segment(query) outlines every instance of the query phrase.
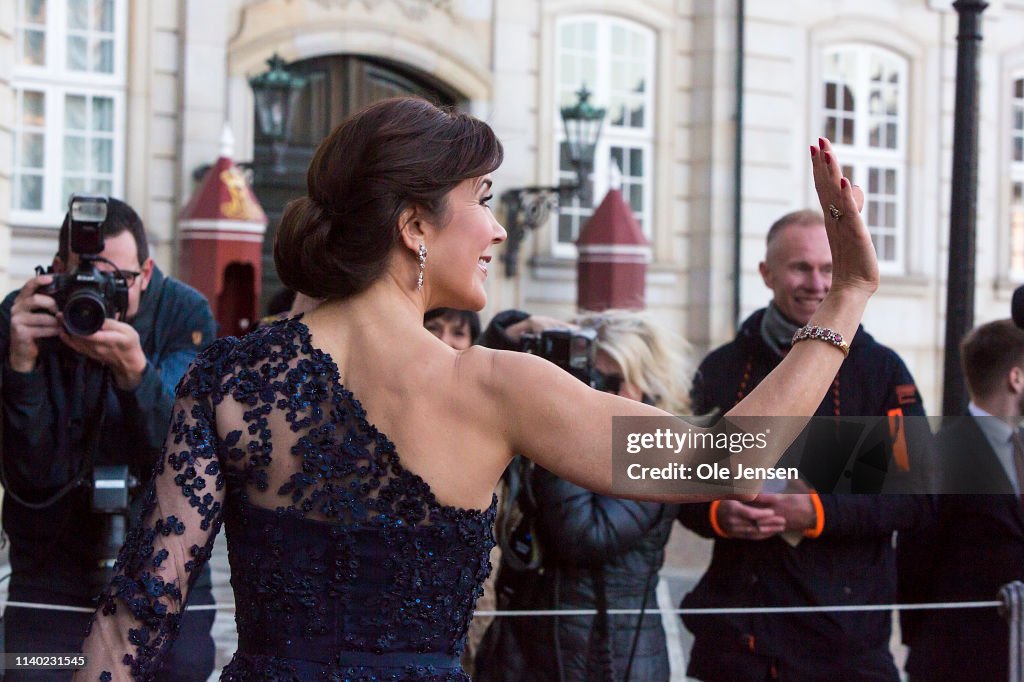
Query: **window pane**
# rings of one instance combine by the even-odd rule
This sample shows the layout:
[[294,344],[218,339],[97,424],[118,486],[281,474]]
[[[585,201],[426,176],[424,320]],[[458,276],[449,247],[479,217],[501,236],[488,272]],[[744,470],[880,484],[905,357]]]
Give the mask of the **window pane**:
[[96,6],[97,17],[94,24],[99,30],[106,32],[113,32],[114,28],[114,15],[113,0],[100,0]]
[[1021,99],[1019,98],[1024,98],[1024,79],[1019,79],[1015,81],[1014,88],[1015,97]]
[[43,180],[41,176],[29,175],[20,175],[20,190],[17,207],[23,210],[42,210]]
[[46,21],[46,0],[26,0],[24,6],[25,16],[23,22],[40,25],[45,25]]
[[835,109],[836,105],[836,99],[837,87],[835,83],[830,82],[825,84],[825,107],[828,109]]
[[67,25],[69,29],[73,29],[86,30],[90,28],[89,23],[89,4],[88,0],[67,0],[68,13],[67,18]]
[[630,184],[628,187],[628,195],[629,203],[633,211],[637,214],[641,214],[643,210],[643,186],[640,184]]
[[844,144],[854,144],[854,123],[852,119],[844,119],[843,121],[841,142]]
[[113,99],[105,97],[95,97],[92,102],[93,107],[92,112],[92,130],[99,131],[113,132]]
[[642,59],[646,57],[646,48],[647,40],[642,36],[638,34],[634,34],[631,38],[631,56],[637,59]]
[[579,47],[590,52],[596,50],[597,44],[597,28],[596,24],[591,21],[580,26],[580,42]]
[[626,107],[625,102],[622,97],[615,96],[611,98],[609,102],[608,113],[608,121],[610,125],[617,126],[621,126],[625,124],[626,120]]
[[613,26],[611,33],[611,50],[613,55],[624,55],[628,54],[628,37],[625,30],[622,26]]
[[896,205],[892,202],[886,202],[884,214],[884,225],[888,227],[896,227]]
[[21,135],[20,166],[27,168],[36,168],[40,169],[44,168],[44,158],[45,152],[44,135],[39,133],[25,133]]
[[630,149],[629,160],[629,174],[635,176],[643,176],[643,151],[639,149]]
[[35,91],[26,91],[23,93],[22,114],[22,125],[31,126],[37,126],[42,127],[45,123],[45,106],[44,93]]
[[894,123],[889,123],[886,127],[886,146],[891,149],[896,149],[898,145],[897,136],[897,125]]
[[1024,184],[1015,181],[1012,185],[1012,194],[1014,199],[1010,214],[1010,269],[1018,274],[1024,272],[1024,205],[1022,205],[1022,195],[1024,195]]
[[869,200],[867,205],[868,211],[868,220],[867,220],[869,227],[873,227],[879,225],[879,221],[880,213],[878,201]]
[[894,235],[888,234],[881,237],[880,241],[881,247],[879,251],[879,256],[882,261],[894,261],[896,257],[896,247]]
[[88,70],[87,40],[83,37],[79,36],[69,36],[67,43],[67,68],[71,70],[82,71]]
[[624,161],[624,150],[620,147],[610,147],[610,161],[618,167],[620,171],[626,171]]
[[896,171],[892,169],[887,169],[885,172],[885,182],[884,193],[893,196],[896,194]]
[[877,147],[881,146],[880,124],[876,123],[871,126],[869,133],[869,139],[868,144],[872,147]]
[[87,97],[79,95],[67,95],[65,98],[65,129],[70,130],[87,130]]
[[111,173],[113,170],[113,145],[112,140],[106,139],[92,139],[92,152],[90,156],[90,172],[95,173]]
[[1024,140],[1020,137],[1015,137],[1013,141],[1013,157],[1015,161],[1024,161]]
[[86,139],[82,136],[64,136],[64,155],[63,166],[65,171],[78,172],[84,171],[86,167]]
[[113,73],[114,69],[114,45],[112,40],[99,40],[95,46],[95,53],[93,58],[94,70],[101,73]]
[[878,194],[880,186],[879,179],[879,169],[871,168],[868,175],[868,192],[871,194]]
[[833,141],[837,139],[836,134],[836,118],[831,116],[826,117],[825,124],[825,132],[824,134],[826,138]]
[[28,65],[45,66],[46,61],[45,56],[46,47],[45,38],[45,32],[36,30],[25,30],[23,33],[23,46],[22,53],[20,57],[20,63]]
[[87,191],[86,183],[84,178],[71,176],[73,177],[65,177],[62,184],[62,191],[61,198],[66,201],[67,201],[73,193],[83,193]]
[[562,26],[560,36],[560,41],[563,48],[568,49],[572,49],[578,47],[577,40],[577,36],[579,32],[579,27],[575,24],[566,24]]
[[558,242],[571,243],[575,238],[573,227],[573,216],[564,213],[560,213],[558,219]]
[[855,108],[855,98],[853,90],[849,86],[845,85],[843,87],[843,97],[842,110],[849,112],[853,112]]
[[611,88],[618,90],[625,90],[629,89],[628,64],[621,61],[616,61],[611,64]]
[[644,128],[645,112],[645,108],[641,100],[631,111],[630,122],[631,127],[640,128]]
[[113,194],[113,188],[112,181],[108,180],[94,180],[91,184],[91,191],[94,193],[108,195]]

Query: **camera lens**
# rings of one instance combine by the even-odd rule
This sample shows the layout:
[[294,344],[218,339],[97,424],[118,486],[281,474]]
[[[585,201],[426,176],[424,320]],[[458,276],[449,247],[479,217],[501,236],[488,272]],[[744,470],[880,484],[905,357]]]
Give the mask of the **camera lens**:
[[106,315],[106,306],[102,297],[95,290],[78,290],[68,298],[63,311],[64,317],[64,326],[70,334],[81,336],[89,336],[99,330],[103,325]]

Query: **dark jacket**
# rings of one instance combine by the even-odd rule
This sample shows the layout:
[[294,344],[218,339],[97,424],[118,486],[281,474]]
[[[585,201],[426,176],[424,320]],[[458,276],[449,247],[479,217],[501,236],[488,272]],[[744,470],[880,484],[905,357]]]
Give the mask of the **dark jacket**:
[[[499,609],[521,610],[550,609],[642,608],[657,610],[655,589],[677,506],[617,499],[593,493],[534,466],[528,482],[538,511],[535,526],[541,550],[542,570],[518,572],[504,561],[499,569],[496,588]],[[662,620],[656,613],[637,616],[508,617],[495,619],[482,640],[475,664],[477,682],[528,680],[623,680],[628,664],[630,680],[649,682],[668,681],[670,673]],[[485,345],[510,350],[515,346],[503,335],[504,328],[526,317],[526,313],[507,311],[496,316],[483,335]]]
[[[605,608],[657,609],[655,589],[677,506],[638,502],[597,495],[538,468],[534,469],[533,488],[540,511],[538,527],[544,569],[539,572],[518,573],[503,563],[497,578],[498,608],[503,610],[594,609],[603,601]],[[664,631],[659,614],[634,615],[496,618],[485,635],[476,660],[476,682],[526,680],[623,680],[628,664],[631,680],[650,682],[668,681],[670,673]]]
[[7,365],[11,310],[17,291],[9,294],[0,306],[0,357],[3,363],[3,472],[8,490],[3,499],[3,529],[9,539],[12,573],[10,587],[12,598],[22,590],[30,591],[35,600],[48,593],[55,602],[88,604],[99,587],[89,577],[96,560],[96,551],[104,536],[103,517],[90,511],[91,484],[78,485],[47,509],[33,509],[18,502],[16,496],[29,503],[42,503],[76,480],[91,481],[88,450],[95,450],[94,464],[128,464],[131,474],[144,485],[162,448],[174,399],[174,388],[190,362],[215,336],[215,324],[207,300],[190,286],[166,277],[156,267],[131,325],[137,330],[148,363],[140,384],[134,391],[121,391],[110,381],[103,401],[99,400],[103,371],[101,366],[76,354],[54,338],[43,340],[36,369],[28,373],[16,373]]
[[[927,497],[909,495],[820,495],[825,527],[817,539],[804,538],[795,548],[778,536],[761,542],[718,538],[709,522],[709,504],[684,505],[678,519],[690,529],[715,541],[711,564],[695,589],[683,599],[683,608],[869,604],[891,603],[896,597],[895,555],[892,549],[893,532],[914,527],[928,510]],[[890,620],[889,612],[796,615],[739,615],[687,616],[682,620],[696,637],[688,674],[703,680],[764,680],[772,669],[783,679],[850,679],[851,671],[859,671],[857,679],[897,679],[889,650]],[[884,416],[897,409],[905,416],[923,416],[923,407],[912,378],[900,357],[859,328],[831,390],[816,415]],[[698,415],[716,408],[727,412],[782,360],[760,337],[762,309],[744,322],[735,340],[711,353],[701,364],[694,383],[694,410]],[[826,464],[818,470],[804,458],[801,470],[819,479],[811,484],[823,490],[842,476],[854,479],[852,487],[879,490],[874,479],[859,483],[864,468],[845,459],[825,457]],[[931,436],[923,419],[907,425],[911,470],[924,465],[919,459]],[[894,468],[890,449],[888,467]]]
[[[1024,508],[987,438],[973,419],[962,418],[945,425],[936,436],[938,452],[947,473],[961,490],[983,490],[1000,481],[1006,494],[974,495],[938,495],[936,510],[925,527],[900,545],[901,590],[906,601],[933,602],[986,601],[998,599],[999,589],[1009,582],[1024,579]],[[906,669],[916,681],[973,681],[1006,680],[1008,676],[1009,625],[995,608],[980,609],[908,611],[901,614],[903,640],[910,648]]]

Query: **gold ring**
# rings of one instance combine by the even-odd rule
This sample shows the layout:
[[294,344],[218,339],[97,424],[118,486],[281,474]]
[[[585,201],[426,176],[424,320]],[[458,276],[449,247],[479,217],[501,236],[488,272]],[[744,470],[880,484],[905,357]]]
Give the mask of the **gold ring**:
[[828,208],[829,212],[833,219],[838,220],[842,218],[843,214],[835,205],[829,204]]

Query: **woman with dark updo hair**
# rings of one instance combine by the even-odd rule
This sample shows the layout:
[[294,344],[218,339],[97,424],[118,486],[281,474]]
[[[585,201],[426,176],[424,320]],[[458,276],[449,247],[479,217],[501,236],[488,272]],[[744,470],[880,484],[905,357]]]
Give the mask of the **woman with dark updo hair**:
[[[89,660],[78,679],[149,678],[175,637],[192,582],[210,556],[220,525],[226,525],[239,649],[222,674],[224,680],[468,680],[458,661],[480,586],[490,569],[495,485],[514,453],[521,453],[557,476],[605,495],[612,492],[612,416],[668,417],[653,406],[590,388],[554,365],[533,355],[482,348],[451,349],[422,326],[424,312],[441,306],[476,311],[486,304],[485,278],[505,231],[491,213],[492,175],[502,161],[502,146],[486,123],[414,97],[377,102],[344,122],[320,145],[308,171],[308,195],[289,203],[280,222],[273,254],[283,284],[322,303],[310,312],[262,327],[240,339],[220,339],[195,361],[180,384],[164,452],[144,499],[143,517],[122,548],[115,578],[103,595],[83,649]],[[822,141],[811,157],[821,202],[840,215],[828,225],[836,256],[832,288],[813,321],[850,337],[878,280],[871,240],[858,214],[857,199]],[[831,343],[797,343],[779,368],[733,409],[733,415],[812,414],[844,357]],[[769,448],[735,456],[745,464],[770,466],[798,431],[781,425]],[[643,498],[679,502],[686,495],[650,495]],[[692,464],[698,453],[683,449],[677,461]]]

